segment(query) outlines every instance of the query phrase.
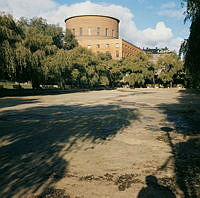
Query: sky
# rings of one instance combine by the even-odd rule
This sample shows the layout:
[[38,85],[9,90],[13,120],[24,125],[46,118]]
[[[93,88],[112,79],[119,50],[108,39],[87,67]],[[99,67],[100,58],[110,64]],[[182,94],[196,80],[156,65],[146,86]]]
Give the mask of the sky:
[[181,42],[189,36],[189,23],[184,24],[184,15],[183,15],[185,8],[181,6],[181,0],[108,0],[37,0],[0,0],[0,11],[12,14],[16,18],[25,17],[27,18],[40,17],[47,19],[47,23],[61,25],[65,30],[65,25],[64,20],[69,17],[79,15],[86,15],[90,14],[105,15],[114,17],[120,19],[120,37],[134,44],[141,48],[147,48],[145,47],[154,48],[156,47],[161,48],[166,46],[171,50],[178,52]]

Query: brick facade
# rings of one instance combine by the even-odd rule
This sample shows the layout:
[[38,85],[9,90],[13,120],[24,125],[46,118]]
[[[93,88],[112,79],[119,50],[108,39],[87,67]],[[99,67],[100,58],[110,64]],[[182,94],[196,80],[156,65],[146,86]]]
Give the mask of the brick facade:
[[121,59],[122,57],[131,56],[139,52],[143,52],[142,50],[130,43],[124,40],[120,39],[119,38],[119,20],[115,18],[109,16],[93,15],[82,15],[84,16],[79,16],[71,17],[65,20],[66,26],[66,28],[70,29],[74,34],[80,45],[87,48],[92,50],[94,52],[102,52],[104,53],[109,52],[112,56],[113,59]]

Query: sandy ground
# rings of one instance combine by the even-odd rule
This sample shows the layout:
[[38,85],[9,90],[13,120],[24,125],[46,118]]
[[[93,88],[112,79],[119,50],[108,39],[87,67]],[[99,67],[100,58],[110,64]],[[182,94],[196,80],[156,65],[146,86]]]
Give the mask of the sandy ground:
[[[51,193],[51,197],[61,197],[80,198],[113,198],[178,197],[200,197],[200,160],[199,149],[200,141],[199,137],[200,105],[200,95],[194,91],[181,89],[119,89],[115,90],[107,90],[65,94],[24,97],[10,97],[0,98],[0,198],[14,197],[19,198],[35,196],[45,197],[46,194]],[[152,185],[144,183],[147,178],[153,179]]]

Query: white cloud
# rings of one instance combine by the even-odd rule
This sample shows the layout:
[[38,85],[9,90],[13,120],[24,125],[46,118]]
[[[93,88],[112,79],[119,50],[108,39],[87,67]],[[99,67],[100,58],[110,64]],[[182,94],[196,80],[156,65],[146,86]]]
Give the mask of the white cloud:
[[67,4],[63,5],[59,5],[52,0],[36,0],[32,1],[24,0],[7,0],[5,3],[5,0],[0,0],[0,6],[2,10],[9,12],[16,17],[24,16],[30,18],[36,16],[41,16],[47,19],[48,23],[58,24],[65,28],[64,20],[69,17],[78,15],[97,14],[104,15],[108,15],[120,19],[120,32],[121,38],[127,40],[140,47],[164,47],[170,45],[170,49],[174,50],[175,49],[177,50],[179,46],[179,39],[174,37],[171,29],[166,26],[164,22],[158,22],[154,28],[148,28],[143,30],[139,30],[136,26],[134,20],[134,16],[130,9],[119,5],[102,3],[95,3],[88,1],[73,4],[69,5]]
[[128,20],[127,21],[128,23],[131,22],[131,26],[135,26],[135,25],[132,19],[135,17],[133,15],[128,8],[113,4],[99,3],[101,4],[93,3],[90,1],[85,1],[85,2],[68,5],[63,5],[53,11],[48,12],[43,14],[44,17],[48,19],[50,23],[54,23],[61,22],[61,25],[64,26],[64,19],[65,19],[72,16],[81,15],[93,15],[97,14],[102,15],[107,15],[118,18],[119,19],[122,21]]
[[181,44],[182,43],[184,39],[180,37],[179,37],[172,39],[168,42],[166,46],[169,46],[167,47],[171,50],[176,50],[178,52],[179,49]]
[[22,16],[30,18],[37,16],[43,13],[54,9],[57,8],[58,4],[52,0],[13,0],[0,0],[0,10],[6,12],[6,13],[10,13],[16,17],[16,18],[20,18]]
[[165,23],[163,22],[158,22],[155,28],[156,29],[148,28],[142,31],[143,34],[145,38],[144,39],[148,41],[164,41],[169,39],[172,38],[173,34],[172,35],[172,30],[170,28],[166,27]]
[[[128,8],[113,4],[107,4],[103,3],[99,4],[90,2],[91,1],[85,1],[87,2],[78,3],[70,5],[62,5],[56,10],[44,14],[43,17],[48,18],[50,23],[57,23],[60,21],[62,22],[61,25],[65,26],[63,18],[64,19],[72,16],[88,14],[93,14],[108,15],[120,19],[120,37],[132,42],[140,47],[147,47],[145,46],[153,47],[158,46],[165,47],[169,41],[173,39],[173,34],[171,29],[167,27],[164,22],[158,22],[154,28],[149,28],[142,30],[137,29],[136,25],[134,21],[134,16],[132,12]],[[177,44],[172,49],[178,50]]]
[[176,7],[176,3],[172,2],[168,2],[166,3],[165,3],[161,5],[161,9],[168,9],[175,8]]
[[184,17],[183,12],[184,14],[185,8],[182,8],[178,10],[170,9],[160,10],[158,13],[159,15],[164,16],[176,18],[181,19],[185,18]]
[[[178,38],[173,38],[167,41],[158,42],[155,46],[157,47],[160,48],[166,47],[166,46],[172,51],[176,50],[174,51],[178,52],[180,47],[180,46],[183,41],[184,40],[180,37],[176,37]],[[147,46],[154,47],[154,46],[153,46],[149,45]]]

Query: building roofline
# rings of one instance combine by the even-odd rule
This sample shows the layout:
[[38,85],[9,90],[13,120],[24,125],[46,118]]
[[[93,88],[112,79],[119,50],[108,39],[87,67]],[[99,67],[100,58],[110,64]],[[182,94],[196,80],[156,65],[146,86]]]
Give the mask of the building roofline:
[[143,50],[139,47],[133,44],[132,43],[127,41],[123,39],[120,39],[123,41],[128,43],[132,45],[138,49],[144,52],[144,50]]
[[110,18],[116,20],[119,24],[120,20],[118,19],[110,16],[102,15],[76,15],[78,16],[73,16],[66,19],[65,20],[65,24],[66,22],[66,21],[72,18],[81,17],[90,16],[94,16],[105,17]]

